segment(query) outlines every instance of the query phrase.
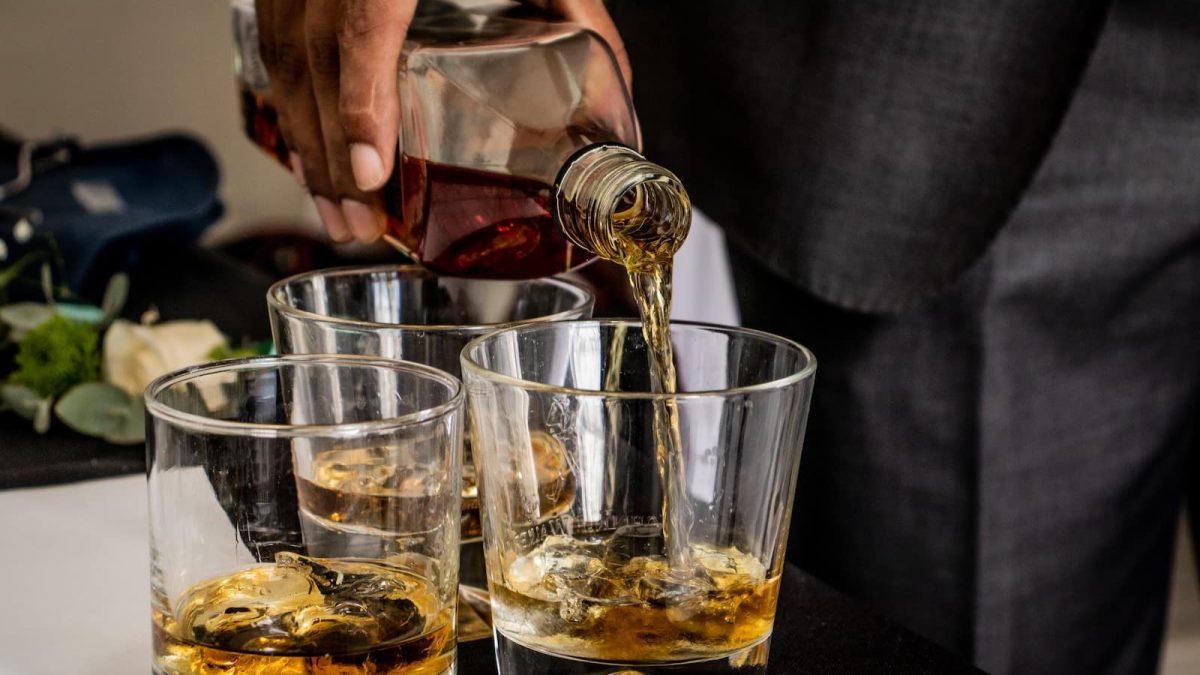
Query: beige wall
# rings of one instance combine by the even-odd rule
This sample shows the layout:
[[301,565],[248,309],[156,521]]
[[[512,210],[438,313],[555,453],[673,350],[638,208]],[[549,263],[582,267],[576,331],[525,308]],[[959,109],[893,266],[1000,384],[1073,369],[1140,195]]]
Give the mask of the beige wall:
[[241,136],[233,82],[230,5],[221,0],[0,0],[0,125],[25,136],[38,137],[61,131],[91,141],[142,135],[165,129],[186,129],[207,140],[223,169],[223,195],[229,214],[216,236],[225,236],[248,224],[279,219],[316,222],[307,200],[287,174],[278,168]]

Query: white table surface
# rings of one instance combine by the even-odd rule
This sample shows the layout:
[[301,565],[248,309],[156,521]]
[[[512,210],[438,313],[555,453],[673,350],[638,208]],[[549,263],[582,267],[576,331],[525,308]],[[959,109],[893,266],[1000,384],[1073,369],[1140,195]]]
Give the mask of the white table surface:
[[0,675],[118,675],[149,672],[151,655],[148,532],[146,508],[146,482],[144,474],[49,487],[0,491],[0,575],[3,603],[0,613]]

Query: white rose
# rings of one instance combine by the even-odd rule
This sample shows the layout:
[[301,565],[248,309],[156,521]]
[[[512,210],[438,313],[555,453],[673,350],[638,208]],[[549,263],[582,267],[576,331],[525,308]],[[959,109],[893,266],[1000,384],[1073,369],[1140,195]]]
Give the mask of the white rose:
[[137,324],[123,320],[117,320],[106,330],[102,351],[103,379],[134,396],[141,396],[150,381],[168,372],[207,361],[209,353],[215,348],[226,345],[226,339],[211,321],[178,320],[150,326]]

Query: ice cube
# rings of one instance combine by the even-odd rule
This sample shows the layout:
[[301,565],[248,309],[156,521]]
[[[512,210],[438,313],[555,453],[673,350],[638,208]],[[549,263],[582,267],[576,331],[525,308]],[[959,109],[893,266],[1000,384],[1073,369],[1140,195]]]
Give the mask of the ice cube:
[[652,605],[689,611],[702,604],[713,588],[707,581],[688,572],[672,571],[664,556],[634,558],[620,571],[620,577],[631,585],[639,600]]
[[545,539],[541,545],[529,553],[516,559],[508,568],[508,583],[512,589],[534,599],[558,604],[558,617],[578,628],[580,623],[590,620],[600,605],[629,604],[637,602],[630,589],[617,580],[612,570],[603,562],[604,544],[563,535],[553,535]]
[[699,544],[692,547],[692,560],[698,574],[706,579],[717,589],[723,592],[750,588],[762,583],[766,577],[766,568],[758,559],[733,547],[721,547]]
[[353,651],[419,634],[424,629],[427,615],[437,606],[430,589],[420,588],[392,568],[372,562],[315,559],[287,552],[278,554],[276,564],[251,568],[200,585],[188,595],[181,612],[181,622],[196,641],[224,649],[265,653],[316,653],[332,651]]
[[508,583],[514,590],[530,597],[545,601],[554,601],[569,593],[587,596],[591,595],[594,583],[602,583],[607,572],[601,559],[602,546],[565,535],[550,535],[537,548],[511,562],[508,571]]
[[288,636],[288,631],[281,624],[284,615],[303,607],[322,603],[322,596],[305,573],[296,566],[269,566],[246,569],[221,579],[203,584],[189,595],[180,612],[181,622],[197,641],[226,649],[249,650],[274,638]]
[[665,548],[665,540],[660,525],[628,525],[616,529],[605,542],[604,560],[607,565],[614,567],[619,567],[627,564],[634,558],[640,557],[663,556]]
[[366,637],[388,636],[397,639],[418,634],[424,626],[424,614],[433,611],[433,606],[425,607],[425,613],[413,600],[420,597],[414,584],[407,583],[403,577],[381,574],[381,566],[373,563],[350,561],[320,561],[309,557],[310,573],[323,596],[323,605],[308,607],[295,613],[293,632],[300,636],[310,635],[319,636],[332,629],[336,635],[342,632],[356,632],[360,626]]
[[313,459],[312,481],[319,486],[344,493],[360,495],[415,497],[432,495],[440,491],[444,476],[429,466],[413,463],[410,449],[398,446],[371,446],[364,448],[340,448],[323,452]]

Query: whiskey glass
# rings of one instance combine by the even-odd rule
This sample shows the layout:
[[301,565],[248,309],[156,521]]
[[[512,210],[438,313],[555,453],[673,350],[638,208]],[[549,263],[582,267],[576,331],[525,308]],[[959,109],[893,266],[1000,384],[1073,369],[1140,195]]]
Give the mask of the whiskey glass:
[[[268,305],[276,349],[281,353],[362,354],[427,364],[456,376],[460,373],[459,354],[469,341],[494,330],[530,322],[563,321],[590,317],[595,298],[588,290],[568,281],[554,278],[520,281],[471,279],[436,276],[415,265],[393,265],[387,266],[342,268],[304,273],[278,282],[268,292]],[[463,598],[486,614],[487,602],[482,590],[486,585],[479,515],[479,503],[468,435],[464,444],[460,582],[471,593]]]
[[154,672],[160,675],[305,672],[314,674],[393,673],[450,674],[455,668],[460,481],[463,393],[459,380],[429,366],[354,356],[281,356],[217,362],[167,374],[149,385],[146,394]]
[[[681,323],[670,325],[679,386],[676,394],[652,394],[646,343],[638,321],[605,320],[512,327],[475,340],[462,353],[477,471],[484,494],[483,527],[498,657],[502,673],[608,674],[613,672],[660,673],[764,673],[783,567],[785,545],[815,367],[813,354],[795,342],[752,330]],[[659,464],[658,412],[665,403],[676,408],[681,461]],[[664,500],[668,479],[684,487]]]

